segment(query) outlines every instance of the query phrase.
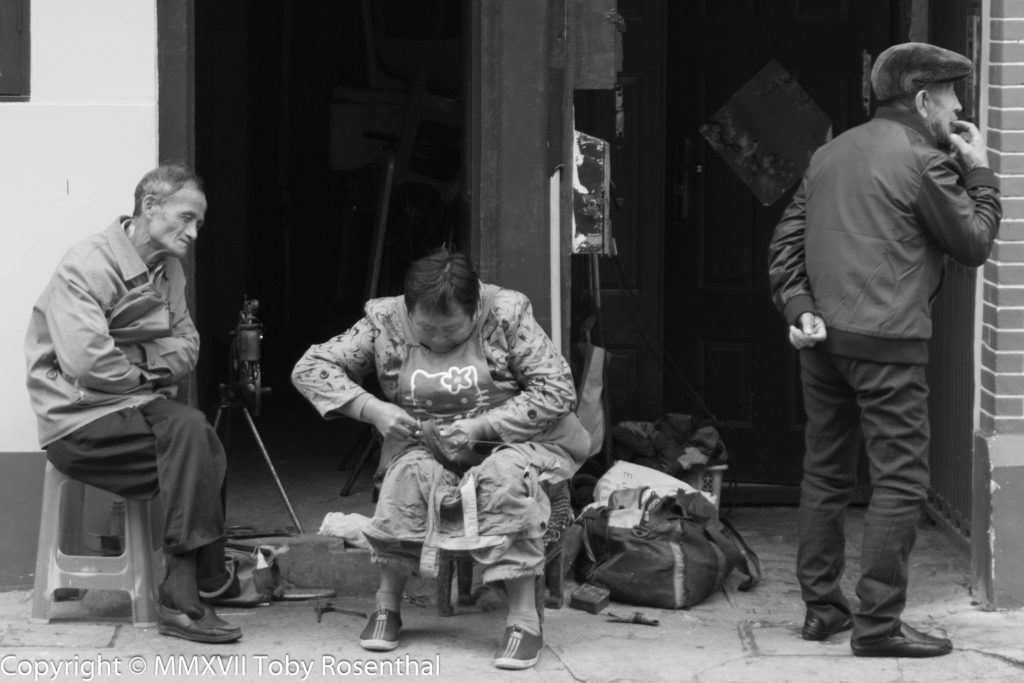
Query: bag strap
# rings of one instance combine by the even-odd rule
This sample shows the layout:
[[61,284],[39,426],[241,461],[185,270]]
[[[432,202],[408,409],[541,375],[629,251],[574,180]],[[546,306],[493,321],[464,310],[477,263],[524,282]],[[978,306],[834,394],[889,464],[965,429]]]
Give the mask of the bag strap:
[[[642,505],[642,509],[640,521],[638,526],[648,526],[651,519],[652,508],[657,510],[664,499],[651,491],[648,496],[646,501]],[[649,491],[649,487],[644,486],[640,495],[642,499],[645,492]]]
[[741,591],[749,591],[761,581],[761,570],[759,558],[742,537],[728,519],[718,518],[721,528],[713,524],[706,525],[705,530],[714,542],[719,545],[725,555],[746,577],[737,588]]
[[579,515],[576,523],[581,525],[583,530],[582,537],[582,543],[589,565],[586,577],[587,582],[596,574],[597,568],[607,557],[606,551],[603,557],[599,558],[592,545],[591,538],[592,533],[599,533],[605,537],[605,548],[607,552],[608,542],[607,534],[608,526],[607,516],[599,513],[595,510],[589,510]]

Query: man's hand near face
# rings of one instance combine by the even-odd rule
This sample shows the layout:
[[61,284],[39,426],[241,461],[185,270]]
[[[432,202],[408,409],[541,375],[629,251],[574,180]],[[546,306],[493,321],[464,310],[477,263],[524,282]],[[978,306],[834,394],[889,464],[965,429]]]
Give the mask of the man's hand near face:
[[954,131],[948,136],[958,158],[967,172],[977,167],[988,168],[987,148],[986,143],[978,128],[970,121],[956,120],[952,125]]

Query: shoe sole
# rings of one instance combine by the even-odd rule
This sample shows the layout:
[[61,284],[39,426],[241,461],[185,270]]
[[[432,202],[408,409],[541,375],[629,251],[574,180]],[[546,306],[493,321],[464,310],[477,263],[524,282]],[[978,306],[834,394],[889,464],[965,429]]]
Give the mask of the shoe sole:
[[377,639],[361,639],[358,644],[366,650],[377,651],[390,651],[395,649],[399,645],[399,641],[388,641]]
[[505,658],[497,658],[494,660],[494,664],[497,668],[506,669],[519,670],[529,668],[535,665],[539,660],[539,656],[529,660],[525,660]]
[[824,634],[801,634],[803,640],[813,642],[819,642],[827,640],[833,636],[848,630],[849,632],[850,628],[838,630]]
[[158,632],[162,635],[184,639],[194,642],[216,644],[231,642],[241,639],[242,633],[226,633],[219,635],[205,635],[183,631],[173,627],[162,624],[158,624]]
[[891,658],[918,659],[929,658],[948,655],[952,653],[952,649],[937,650],[939,651],[914,654],[898,653],[880,653],[876,652],[852,650],[853,655],[857,657],[874,658]]

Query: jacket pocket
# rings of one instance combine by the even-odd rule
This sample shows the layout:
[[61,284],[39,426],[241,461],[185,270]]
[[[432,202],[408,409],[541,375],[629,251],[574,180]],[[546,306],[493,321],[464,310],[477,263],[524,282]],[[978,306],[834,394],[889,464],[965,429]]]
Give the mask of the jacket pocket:
[[126,399],[126,394],[113,394],[92,389],[84,386],[76,379],[61,372],[56,379],[60,393],[67,397],[69,403],[77,407],[89,407],[110,405],[122,402]]

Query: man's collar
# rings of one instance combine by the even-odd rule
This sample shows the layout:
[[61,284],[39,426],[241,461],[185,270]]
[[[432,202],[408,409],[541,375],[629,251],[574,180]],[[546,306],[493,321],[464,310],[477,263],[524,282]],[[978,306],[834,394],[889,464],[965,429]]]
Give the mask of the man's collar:
[[113,254],[123,278],[126,282],[141,276],[148,276],[148,268],[127,236],[124,223],[131,219],[126,216],[121,216],[110,225],[105,232]]
[[914,130],[923,136],[933,147],[937,147],[937,143],[934,135],[928,126],[925,120],[918,115],[901,108],[886,105],[878,108],[875,114],[875,118],[892,120],[902,124]]

